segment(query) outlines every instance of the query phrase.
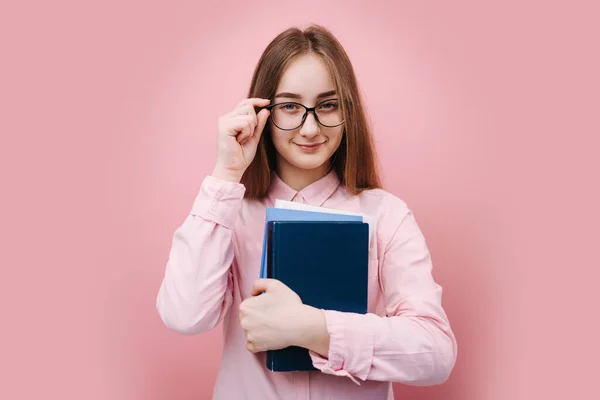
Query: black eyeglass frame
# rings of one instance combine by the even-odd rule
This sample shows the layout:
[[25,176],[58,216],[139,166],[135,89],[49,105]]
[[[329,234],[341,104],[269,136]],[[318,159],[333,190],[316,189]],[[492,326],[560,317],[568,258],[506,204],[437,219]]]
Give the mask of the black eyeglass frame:
[[[301,127],[305,123],[307,116],[309,112],[313,112],[316,121],[321,125],[328,128],[333,128],[342,125],[346,120],[342,120],[339,124],[333,125],[325,125],[320,121],[316,112],[316,109],[323,104],[331,101],[335,101],[339,103],[339,99],[328,99],[318,103],[313,107],[307,107],[301,103],[295,102],[291,102],[287,101],[274,104],[264,107],[271,112],[270,117],[274,124],[278,128],[282,130],[288,131],[295,130]],[[305,112],[302,118],[301,122],[297,127],[291,128],[282,128],[277,125],[272,117],[272,109],[275,107],[284,104],[292,104],[300,106],[304,108]]]

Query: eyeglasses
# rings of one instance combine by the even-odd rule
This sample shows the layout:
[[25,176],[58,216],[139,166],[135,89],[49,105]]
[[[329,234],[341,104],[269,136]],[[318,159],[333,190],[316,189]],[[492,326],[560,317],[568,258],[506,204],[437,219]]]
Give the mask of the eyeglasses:
[[307,107],[302,104],[294,102],[284,102],[266,106],[271,112],[270,116],[275,126],[282,130],[293,130],[297,129],[303,125],[309,112],[313,112],[316,120],[322,126],[331,128],[339,126],[344,122],[340,108],[337,99],[330,99],[321,102],[312,107]]

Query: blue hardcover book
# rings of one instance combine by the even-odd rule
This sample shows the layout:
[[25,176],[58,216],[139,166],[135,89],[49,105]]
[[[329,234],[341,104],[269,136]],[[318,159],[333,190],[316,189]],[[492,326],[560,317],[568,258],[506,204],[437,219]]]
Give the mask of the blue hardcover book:
[[364,221],[361,216],[320,212],[300,210],[295,210],[279,208],[266,208],[265,229],[264,233],[261,264],[260,278],[266,278],[267,252],[267,227],[269,222],[276,221]]
[[[267,277],[280,280],[299,295],[303,303],[320,309],[324,309],[365,314],[367,310],[368,292],[368,264],[369,230],[368,224],[361,221],[273,221],[268,223],[267,246],[268,250],[267,265]],[[267,368],[272,371],[315,371],[308,350],[300,347],[291,346],[283,349],[267,351],[266,358]]]

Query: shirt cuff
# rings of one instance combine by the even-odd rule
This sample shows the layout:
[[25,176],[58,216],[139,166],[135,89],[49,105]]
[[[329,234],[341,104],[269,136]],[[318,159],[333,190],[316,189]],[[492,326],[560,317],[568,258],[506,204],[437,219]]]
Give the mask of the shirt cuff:
[[358,384],[357,378],[365,381],[370,371],[373,357],[374,339],[374,326],[368,315],[341,312],[330,310],[324,310],[327,328],[330,338],[329,352],[326,358],[312,351],[309,351],[314,367],[325,373],[348,377]]
[[240,183],[221,180],[208,174],[203,181],[198,194],[191,209],[191,214],[212,221],[229,229],[233,229],[236,220],[240,209],[245,190],[245,186]]

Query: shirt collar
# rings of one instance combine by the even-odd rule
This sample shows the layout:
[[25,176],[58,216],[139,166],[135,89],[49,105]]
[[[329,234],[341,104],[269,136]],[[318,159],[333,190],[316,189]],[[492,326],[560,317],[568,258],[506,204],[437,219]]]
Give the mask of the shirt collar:
[[271,183],[268,196],[274,204],[276,199],[288,201],[292,201],[295,195],[298,194],[304,202],[310,205],[321,206],[336,190],[340,184],[337,174],[334,169],[331,169],[328,174],[307,186],[298,192],[293,189],[289,186],[278,176],[276,172],[272,172]]

